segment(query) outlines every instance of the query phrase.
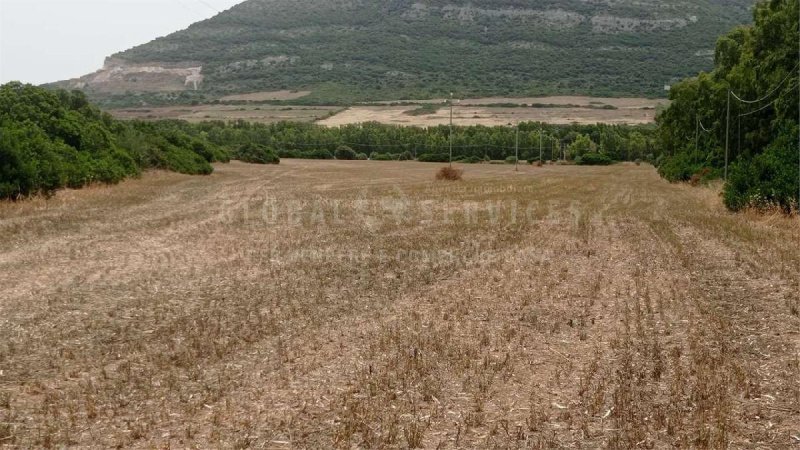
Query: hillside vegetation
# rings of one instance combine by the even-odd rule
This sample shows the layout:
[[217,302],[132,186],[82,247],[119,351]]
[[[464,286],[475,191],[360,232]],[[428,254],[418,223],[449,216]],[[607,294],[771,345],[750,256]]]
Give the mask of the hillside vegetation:
[[[726,145],[730,164],[724,198],[727,206],[734,210],[750,207],[762,208],[776,206],[787,211],[797,207],[800,193],[800,175],[798,171],[798,56],[798,0],[774,0],[760,3],[754,12],[755,24],[751,27],[738,27],[718,40],[716,49],[714,70],[684,81],[671,90],[672,104],[659,118],[659,144],[668,156],[659,164],[662,175],[673,181],[724,176]],[[730,97],[730,121],[728,121],[728,103]]]
[[199,101],[234,93],[306,88],[314,92],[302,102],[344,103],[356,100],[438,97],[453,91],[465,96],[565,94],[662,96],[664,84],[710,67],[715,38],[733,26],[748,22],[753,0],[700,0],[587,2],[578,0],[493,0],[476,3],[462,0],[393,0],[381,2],[362,0],[249,0],[208,20],[194,24],[187,29],[112,56],[119,64],[161,64],[176,67],[202,66],[201,91],[178,94],[152,93],[138,97],[121,91],[114,102]]

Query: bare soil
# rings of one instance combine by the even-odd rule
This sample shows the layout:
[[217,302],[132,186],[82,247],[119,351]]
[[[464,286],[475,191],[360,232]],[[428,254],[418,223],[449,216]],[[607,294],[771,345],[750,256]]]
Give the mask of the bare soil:
[[0,446],[15,448],[363,448],[725,448],[794,448],[800,437],[800,222],[779,216],[733,215],[724,210],[714,189],[666,184],[649,165],[601,167],[480,165],[464,166],[463,182],[434,181],[439,165],[410,162],[283,161],[280,166],[222,165],[208,178],[157,172],[114,186],[61,192],[53,198],[0,205]]

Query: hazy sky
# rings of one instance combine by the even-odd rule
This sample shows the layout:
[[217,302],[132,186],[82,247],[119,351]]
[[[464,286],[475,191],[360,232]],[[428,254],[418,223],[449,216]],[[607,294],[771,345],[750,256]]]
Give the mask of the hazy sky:
[[87,74],[101,68],[105,57],[117,52],[185,28],[192,23],[210,17],[244,0],[0,0],[0,83],[16,80],[38,84],[72,78]]

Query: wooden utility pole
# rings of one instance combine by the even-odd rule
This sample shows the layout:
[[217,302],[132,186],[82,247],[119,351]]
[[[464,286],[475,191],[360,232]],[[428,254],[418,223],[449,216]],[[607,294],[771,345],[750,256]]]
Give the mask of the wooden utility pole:
[[516,127],[516,134],[515,155],[515,171],[518,171],[519,153],[519,122],[517,122]]
[[729,150],[729,142],[730,120],[730,105],[731,89],[728,90],[727,105],[726,135],[725,160],[724,178],[726,182],[728,178],[728,172]]
[[540,130],[539,137],[539,142],[540,154],[539,163],[542,164],[543,164],[543,148],[542,144],[543,140],[543,132],[544,131]]
[[450,96],[450,127],[449,160],[449,165],[452,169],[453,151],[453,94],[451,91]]

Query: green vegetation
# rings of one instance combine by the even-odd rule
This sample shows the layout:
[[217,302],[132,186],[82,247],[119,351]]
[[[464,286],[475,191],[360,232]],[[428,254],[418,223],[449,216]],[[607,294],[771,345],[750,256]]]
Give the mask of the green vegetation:
[[490,0],[477,3],[464,0],[376,1],[358,0],[250,0],[179,32],[114,55],[115,59],[132,63],[203,64],[204,81],[199,92],[156,94],[119,93],[106,99],[115,104],[176,103],[217,98],[224,94],[289,89],[309,89],[314,92],[297,103],[334,104],[405,98],[436,98],[455,92],[463,96],[572,94],[662,96],[664,83],[711,67],[710,51],[717,36],[736,25],[748,22],[753,0],[666,0],[655,3],[627,0],[612,2],[589,2],[578,0]]
[[[332,159],[363,159],[382,160],[446,162],[450,159],[450,128],[446,126],[425,128],[401,127],[371,123],[330,128],[310,124],[286,122],[268,125],[243,122],[227,123],[218,121],[195,124],[180,121],[128,122],[119,121],[91,106],[81,92],[51,91],[13,82],[0,88],[0,198],[14,198],[39,193],[48,194],[61,187],[79,187],[93,182],[114,183],[152,167],[190,174],[209,174],[213,170],[211,163],[228,161],[233,158],[252,163],[277,164],[283,158]],[[525,160],[541,155],[549,160],[601,154],[612,160],[634,160],[646,151],[650,155],[660,156],[652,145],[653,127],[590,125],[555,126],[537,123],[520,123],[519,128],[519,153]],[[452,159],[468,163],[506,159],[516,154],[516,131],[508,127],[453,127]]]
[[[331,128],[301,123],[254,124],[242,121],[230,123],[215,121],[195,125],[197,132],[207,136],[209,142],[220,147],[229,145],[237,147],[254,141],[275,149],[281,158],[313,158],[332,159],[335,153],[345,146],[354,152],[369,155],[371,160],[405,160],[416,159],[423,162],[448,162],[450,153],[450,130],[448,126],[421,128],[368,123]],[[655,128],[648,126],[595,125],[552,125],[528,122],[519,124],[519,159],[532,160],[542,154],[544,160],[560,160],[564,154],[570,159],[592,152],[601,153],[616,161],[653,160],[661,154],[653,143]],[[489,160],[503,160],[516,153],[515,129],[507,127],[457,126],[453,128],[453,159],[474,161]]]
[[419,156],[417,161],[424,162],[448,162],[450,157],[448,153],[427,153]]
[[280,164],[280,159],[273,150],[263,145],[254,143],[248,143],[241,146],[235,154],[235,159],[248,163],[259,164]]
[[53,91],[18,83],[10,83],[0,87],[0,198],[18,198],[39,193],[47,195],[60,188],[76,188],[93,183],[116,183],[127,177],[138,175],[145,168],[161,168],[189,174],[208,174],[213,170],[209,162],[229,160],[228,153],[210,142],[193,126],[179,122],[146,123],[117,121],[90,104],[82,92]]
[[583,155],[576,158],[575,161],[577,165],[610,165],[614,162],[611,158],[604,154],[600,153],[587,153]]
[[353,149],[345,145],[341,145],[336,149],[335,154],[335,158],[338,160],[356,160],[358,155],[356,153]]
[[[754,12],[755,24],[751,27],[738,27],[718,40],[714,70],[677,84],[671,91],[672,105],[658,117],[658,141],[666,155],[659,162],[659,172],[670,181],[700,181],[724,174],[726,141],[728,142],[729,178],[725,186],[724,201],[730,209],[777,207],[787,211],[798,206],[798,125],[798,0],[773,0],[757,4]],[[750,103],[740,101],[733,95],[730,99],[730,122],[728,122],[728,90]]]

